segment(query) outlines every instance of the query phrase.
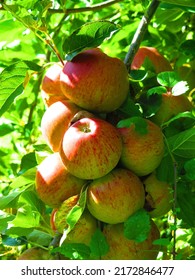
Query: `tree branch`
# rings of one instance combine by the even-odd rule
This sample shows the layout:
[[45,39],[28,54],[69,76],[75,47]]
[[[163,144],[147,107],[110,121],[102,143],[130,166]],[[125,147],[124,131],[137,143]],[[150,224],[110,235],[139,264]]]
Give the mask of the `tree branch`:
[[152,0],[151,4],[150,5],[142,18],[140,23],[135,33],[133,38],[128,52],[124,60],[124,62],[128,70],[130,71],[130,67],[134,57],[136,53],[139,48],[145,34],[147,30],[148,26],[150,22],[160,3],[158,0]]
[[88,12],[92,12],[97,11],[106,7],[110,6],[119,2],[122,2],[122,0],[109,0],[100,4],[96,4],[92,6],[79,8],[67,9],[49,9],[48,12],[52,14],[57,13],[63,13],[67,15],[70,14],[77,13]]

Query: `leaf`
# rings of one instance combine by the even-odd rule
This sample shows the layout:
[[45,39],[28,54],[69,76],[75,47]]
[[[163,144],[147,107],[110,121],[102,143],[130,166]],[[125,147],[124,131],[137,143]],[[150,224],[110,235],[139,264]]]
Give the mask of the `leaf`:
[[174,170],[173,161],[171,155],[169,153],[165,153],[165,155],[161,161],[161,162],[157,168],[156,169],[156,175],[159,181],[162,181],[167,182],[171,184],[173,184],[174,180]]
[[161,0],[159,1],[172,4],[184,6],[188,6],[195,7],[195,3],[194,0]]
[[190,160],[189,160],[184,163],[184,168],[186,173],[185,176],[186,178],[193,181],[194,179],[195,181],[195,158],[194,158]]
[[147,76],[148,75],[147,71],[143,70],[131,70],[130,73],[130,78],[135,81],[140,81],[144,80]]
[[41,69],[39,66],[31,62],[25,61],[19,61],[9,66],[2,71],[0,75],[0,116],[5,112],[7,111],[10,106],[14,101],[16,97],[22,93],[24,89],[24,85],[23,84],[26,76],[27,70],[32,70],[36,71]]
[[90,242],[91,256],[94,257],[99,258],[107,253],[109,249],[109,246],[107,242],[106,238],[100,229],[98,228],[93,235]]
[[37,164],[35,153],[36,152],[31,152],[31,153],[24,155],[21,160],[20,170],[18,174],[20,175],[24,173],[28,170],[36,166]]
[[166,72],[162,72],[157,75],[157,80],[159,84],[165,87],[169,87],[170,88],[174,87],[174,85],[180,81],[179,77],[178,77],[177,73],[176,73],[172,71],[168,71]]
[[177,185],[177,203],[180,210],[178,214],[178,218],[181,219],[191,227],[195,227],[195,192],[190,189],[187,185],[182,182],[179,182]]
[[14,215],[11,215],[5,212],[1,211],[0,212],[0,232],[3,232],[7,227],[7,223],[12,220],[14,219]]
[[35,181],[36,169],[35,167],[28,169],[26,172],[19,176],[15,178],[11,184],[10,183],[10,188],[14,189],[23,188],[21,189],[26,189],[26,187],[31,186],[33,185]]
[[166,122],[163,123],[164,128],[165,127],[169,125],[171,123],[181,118],[185,118],[185,119],[187,118],[195,121],[195,117],[193,113],[194,112],[190,112],[186,111],[187,112],[183,112],[178,114],[170,119]]
[[140,104],[142,108],[143,112],[143,114],[146,118],[151,117],[158,111],[162,102],[162,96],[160,87],[159,86],[158,90],[153,89],[149,90],[147,94],[142,96],[140,99]]
[[171,152],[175,155],[185,158],[191,158],[195,157],[195,129],[193,128],[186,130],[175,135],[171,137],[167,138],[167,139]]
[[170,245],[170,239],[168,238],[159,238],[161,239],[157,239],[153,241],[154,246],[155,245],[166,246]]
[[90,249],[87,245],[80,243],[71,243],[67,244],[63,244],[63,246],[52,249],[51,253],[59,253],[72,260],[83,260],[90,259]]
[[124,223],[124,236],[129,239],[138,242],[142,242],[147,239],[149,233],[151,228],[150,219],[150,217],[146,210],[142,209],[139,210],[128,218]]
[[129,118],[119,121],[117,125],[117,128],[128,128],[132,125],[135,125],[135,131],[140,134],[143,135],[147,134],[147,123],[145,119],[141,117],[132,117],[130,118]]
[[67,38],[65,40],[63,44],[63,49],[66,54],[66,60],[71,61],[77,54],[86,49],[98,47],[105,39],[112,36],[115,32],[119,30],[119,27],[115,24],[108,21],[96,21],[94,22],[88,23],[83,25],[75,31]]
[[183,81],[178,82],[177,85],[176,83],[172,89],[172,95],[177,96],[181,95],[185,93],[189,90],[189,86],[188,86],[187,82]]
[[180,52],[184,54],[189,58],[192,60],[195,58],[195,40],[186,40],[180,45],[179,50]]
[[122,104],[118,110],[123,113],[128,117],[139,116],[141,117],[141,113],[138,105],[135,104],[133,100],[129,97],[128,97],[126,101]]
[[2,244],[9,246],[20,246],[28,243],[27,242],[27,241],[25,237],[20,237],[14,238],[6,235],[2,235]]
[[1,124],[0,127],[0,137],[1,137],[10,133],[14,131],[15,128],[13,127],[15,126],[10,123],[6,123],[8,124],[5,123],[3,124]]
[[50,244],[52,240],[52,236],[49,234],[45,232],[35,229],[31,232],[31,233],[26,236],[26,237],[28,241],[28,242],[32,242],[38,244],[42,246],[49,246],[49,244]]

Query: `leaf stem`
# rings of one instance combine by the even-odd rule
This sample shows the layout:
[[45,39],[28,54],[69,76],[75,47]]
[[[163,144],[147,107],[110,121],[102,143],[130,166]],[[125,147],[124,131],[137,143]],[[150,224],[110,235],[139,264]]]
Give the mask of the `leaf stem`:
[[131,42],[129,50],[125,57],[124,62],[128,70],[130,71],[130,67],[134,57],[137,51],[138,50],[146,32],[149,24],[160,3],[158,0],[152,0],[152,1],[147,10],[143,16]]

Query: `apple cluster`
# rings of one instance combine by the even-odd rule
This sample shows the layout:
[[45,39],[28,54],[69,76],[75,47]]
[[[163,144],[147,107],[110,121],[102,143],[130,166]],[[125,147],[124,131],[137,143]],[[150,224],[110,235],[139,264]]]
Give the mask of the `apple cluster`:
[[[159,238],[159,231],[152,219],[165,214],[171,209],[171,192],[168,184],[157,179],[155,171],[164,156],[164,143],[163,134],[159,126],[150,120],[143,118],[132,120],[129,125],[117,126],[110,116],[124,103],[129,94],[129,81],[128,72],[124,63],[119,59],[108,56],[97,47],[80,53],[70,61],[64,62],[64,65],[56,63],[48,69],[43,79],[41,89],[42,97],[46,107],[41,123],[42,136],[53,152],[39,164],[36,174],[36,191],[41,200],[47,205],[53,209],[51,216],[51,226],[53,230],[62,234],[67,226],[66,218],[75,205],[79,204],[79,198],[83,188],[87,188],[86,206],[79,220],[63,242],[70,243],[81,243],[89,245],[92,236],[98,227],[100,227],[109,245],[109,252],[101,258],[104,259],[156,259],[158,252],[152,241]],[[146,240],[139,243],[124,237],[124,222],[132,215],[142,208],[147,210],[151,218],[151,230]],[[143,128],[139,129],[139,121]]]

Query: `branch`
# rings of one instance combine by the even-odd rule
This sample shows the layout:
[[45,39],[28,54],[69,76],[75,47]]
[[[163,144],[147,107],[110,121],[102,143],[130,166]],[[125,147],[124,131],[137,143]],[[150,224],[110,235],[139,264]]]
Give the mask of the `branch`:
[[136,53],[139,48],[142,41],[147,30],[148,26],[150,22],[160,3],[158,0],[152,0],[151,4],[150,5],[142,18],[140,23],[135,33],[133,38],[128,52],[124,60],[124,62],[128,70],[130,71],[130,67],[134,57]]
[[67,15],[75,13],[90,12],[92,12],[97,11],[106,7],[110,6],[119,2],[122,2],[122,0],[109,0],[100,4],[96,4],[92,6],[88,7],[77,8],[69,9],[48,9],[48,12],[52,14],[57,13],[63,13]]

